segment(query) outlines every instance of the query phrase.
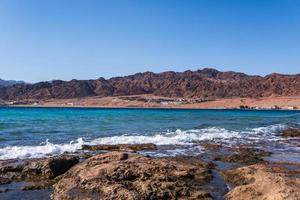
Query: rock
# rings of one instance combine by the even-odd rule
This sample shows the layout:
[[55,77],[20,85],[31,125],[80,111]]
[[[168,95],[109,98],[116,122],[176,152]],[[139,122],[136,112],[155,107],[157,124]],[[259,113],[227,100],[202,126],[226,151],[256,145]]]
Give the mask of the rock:
[[58,156],[49,158],[35,159],[31,159],[23,162],[19,162],[15,160],[0,161],[0,184],[7,184],[18,181],[28,181],[33,184],[23,189],[28,190],[29,188],[42,189],[47,188],[54,184],[58,180],[54,179],[54,178],[64,173],[74,165],[78,163],[79,161],[78,157],[74,156],[68,156],[62,155],[64,156]]
[[19,162],[16,160],[2,160],[4,161],[0,161],[0,173],[15,172],[21,172],[23,168],[23,164]]
[[200,157],[190,156],[185,156],[181,155],[183,156],[170,157],[164,158],[173,161],[197,166],[208,169],[213,169],[215,168],[215,164],[213,162],[207,161],[203,161]]
[[5,184],[11,183],[12,181],[13,180],[8,178],[2,177],[0,177],[0,185]]
[[208,150],[217,150],[221,148],[223,146],[221,144],[213,143],[205,143],[201,145],[203,147]]
[[24,164],[19,162],[15,160],[6,160],[4,161],[0,161],[0,184],[7,184],[12,182],[13,181],[20,180],[22,177],[22,172],[24,165]]
[[240,147],[242,148],[238,148],[234,149],[234,154],[230,155],[221,155],[214,158],[214,160],[218,161],[229,162],[238,163],[248,165],[257,163],[264,162],[263,156],[264,157],[268,156],[271,154],[268,152],[266,152],[262,150],[250,148]]
[[0,193],[5,193],[11,191],[11,189],[6,188],[4,189],[0,189]]
[[291,171],[286,168],[282,166],[276,166],[272,164],[257,164],[253,165],[230,170],[224,171],[221,173],[225,180],[237,186],[231,190],[226,196],[226,200],[243,200],[247,199],[268,200],[273,200],[292,199],[290,200],[300,199],[300,177],[296,174],[299,174],[299,170],[297,171]]
[[127,200],[139,199],[143,200],[160,199],[212,199],[210,195],[203,189],[203,185],[211,180],[211,173],[209,169],[197,164],[201,162],[194,164],[186,160],[184,161],[163,158],[155,159],[136,154],[129,154],[122,152],[111,152],[104,154],[100,154],[92,157],[75,166],[63,175],[59,181],[53,186],[54,190],[52,196],[53,200],[76,199],[103,199],[108,200],[112,199],[121,200]]
[[83,145],[82,148],[84,150],[89,150],[94,151],[98,150],[113,151],[135,151],[150,150],[154,150],[157,148],[155,144],[151,143],[148,143],[144,144],[124,144],[110,145],[106,144],[94,145]]
[[299,137],[300,139],[300,129],[289,128],[285,130],[284,130],[282,134],[283,137]]
[[24,191],[36,190],[47,189],[51,188],[51,186],[57,181],[54,179],[50,180],[46,180],[40,181],[31,182],[30,184],[23,187],[21,189]]
[[64,173],[68,170],[73,166],[79,162],[79,158],[76,156],[55,156],[57,157],[52,157],[44,159],[34,159],[27,161],[22,171],[23,176],[26,176],[27,178],[34,179],[52,179]]

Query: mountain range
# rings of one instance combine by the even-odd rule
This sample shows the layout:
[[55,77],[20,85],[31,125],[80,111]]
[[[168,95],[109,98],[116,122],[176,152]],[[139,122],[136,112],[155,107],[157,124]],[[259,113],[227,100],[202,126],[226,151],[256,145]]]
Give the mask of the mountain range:
[[58,99],[75,98],[93,96],[99,96],[103,97],[112,96],[150,94],[168,97],[176,97],[199,98],[210,99],[236,97],[249,97],[254,98],[276,96],[289,96],[300,95],[300,74],[290,75],[286,75],[274,73],[266,76],[247,75],[247,74],[229,71],[227,72],[221,72],[217,70],[209,68],[205,68],[200,70],[194,71],[175,72],[171,71],[160,73],[147,72],[134,74],[129,76],[117,77],[107,79],[101,78],[93,80],[74,80],[68,81],[56,80],[49,82],[41,82],[33,84],[20,83],[14,84],[4,84],[5,86],[0,87],[0,99],[5,100],[38,99]]

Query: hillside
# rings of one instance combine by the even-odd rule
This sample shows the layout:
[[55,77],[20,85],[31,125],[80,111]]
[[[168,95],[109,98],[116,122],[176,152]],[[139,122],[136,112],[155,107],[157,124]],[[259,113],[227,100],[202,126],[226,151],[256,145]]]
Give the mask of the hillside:
[[108,79],[101,78],[94,80],[77,80],[65,81],[57,80],[50,82],[42,82],[34,84],[19,84],[0,88],[0,99],[7,100],[34,99],[62,99],[82,97],[101,96],[101,97],[127,95],[151,94],[159,96],[172,97],[206,98],[210,99],[230,97],[247,97],[254,98],[259,97],[282,96],[293,96],[300,95],[300,74],[294,75],[271,74],[264,77],[258,76],[252,76],[241,73],[233,72],[221,72],[214,69],[206,68],[204,69],[195,71],[152,73],[153,72],[138,73],[133,75],[121,77],[116,77]]

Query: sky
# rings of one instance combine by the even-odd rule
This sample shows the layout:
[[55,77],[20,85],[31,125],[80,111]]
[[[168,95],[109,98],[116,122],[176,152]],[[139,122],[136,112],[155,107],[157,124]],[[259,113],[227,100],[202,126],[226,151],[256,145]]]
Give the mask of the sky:
[[300,73],[300,1],[296,0],[83,0],[0,0],[0,78],[7,79],[23,80],[29,82],[36,82],[57,79],[61,80],[106,78],[132,74],[139,72],[150,71],[154,72],[195,70],[207,67],[211,67],[223,71],[237,71],[252,74],[264,75],[275,72],[288,74]]

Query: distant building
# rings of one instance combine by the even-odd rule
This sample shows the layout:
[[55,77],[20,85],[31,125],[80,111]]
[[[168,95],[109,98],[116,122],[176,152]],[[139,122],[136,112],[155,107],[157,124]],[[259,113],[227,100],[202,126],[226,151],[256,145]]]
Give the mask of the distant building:
[[270,108],[276,110],[282,109],[278,106],[276,105],[275,105]]
[[290,106],[286,109],[291,110],[297,110],[299,108],[295,106]]

